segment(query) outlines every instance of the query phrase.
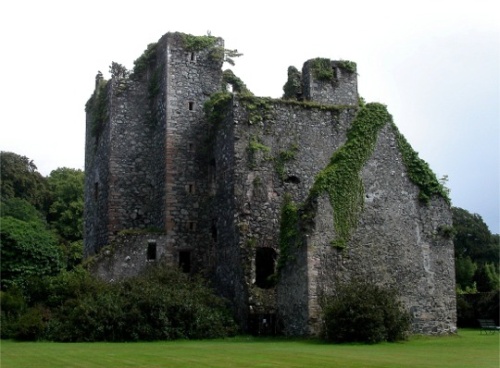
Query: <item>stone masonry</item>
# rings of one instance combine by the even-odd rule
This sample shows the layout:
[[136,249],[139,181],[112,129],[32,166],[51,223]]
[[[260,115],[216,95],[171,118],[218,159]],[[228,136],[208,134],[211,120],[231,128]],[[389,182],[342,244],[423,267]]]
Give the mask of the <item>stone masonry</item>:
[[[400,144],[400,135],[393,123],[385,120],[376,134],[375,142],[359,173],[361,201],[345,247],[332,246],[332,241],[341,236],[336,224],[341,213],[334,210],[335,204],[327,193],[312,194],[320,173],[327,167],[336,153],[348,146],[355,146],[357,141],[350,136],[353,123],[364,107],[359,105],[355,64],[342,61],[326,61],[331,73],[325,78],[318,77],[317,59],[306,61],[300,74],[300,87],[294,99],[259,98],[247,93],[238,93],[235,82],[226,80],[222,71],[224,48],[223,39],[208,36],[196,37],[179,33],[167,33],[138,59],[133,73],[115,71],[108,82],[98,73],[95,90],[87,105],[85,208],[85,256],[93,258],[92,269],[103,278],[117,280],[137,274],[150,264],[161,262],[166,267],[180,267],[184,272],[201,273],[211,280],[217,292],[230,301],[237,319],[244,330],[256,333],[283,333],[289,335],[315,335],[321,331],[321,299],[334,292],[337,284],[357,278],[396,288],[405,306],[412,313],[414,333],[437,334],[454,332],[456,321],[453,244],[443,230],[451,226],[451,211],[446,197],[435,192],[423,201],[421,186],[408,169]],[[282,247],[283,209],[289,200],[299,207],[294,246],[287,250]],[[216,104],[217,120],[208,117],[204,105],[216,95],[224,96],[223,102]],[[227,83],[233,84],[233,92],[227,92]]]

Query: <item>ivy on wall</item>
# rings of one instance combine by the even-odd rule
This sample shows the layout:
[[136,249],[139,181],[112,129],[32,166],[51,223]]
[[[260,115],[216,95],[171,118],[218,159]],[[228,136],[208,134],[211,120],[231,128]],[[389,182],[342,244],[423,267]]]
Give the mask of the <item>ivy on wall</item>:
[[299,237],[300,233],[298,225],[299,215],[299,206],[292,201],[291,195],[287,193],[284,197],[283,204],[281,210],[280,221],[279,248],[280,252],[277,264],[277,270],[278,274],[280,271],[287,263],[291,258],[291,248],[299,245]]
[[448,204],[451,203],[447,190],[438,179],[427,163],[419,157],[417,152],[413,149],[406,139],[399,131],[396,125],[392,123],[392,128],[395,133],[399,150],[402,155],[404,164],[408,171],[408,178],[420,188],[419,197],[422,201],[426,203],[434,196],[439,196],[445,199]]
[[356,225],[364,203],[363,197],[364,189],[360,174],[364,165],[373,152],[379,130],[388,122],[392,122],[392,118],[383,104],[371,103],[360,109],[347,134],[347,142],[333,154],[328,165],[318,173],[310,192],[310,197],[317,197],[323,193],[327,193],[334,212],[334,226],[336,234],[336,238],[332,240],[332,245],[343,249],[349,240],[352,230]]
[[90,131],[92,136],[98,137],[102,131],[106,120],[108,116],[107,105],[107,89],[108,81],[103,79],[102,78],[102,74],[98,74],[97,81],[97,85],[95,90],[93,94],[87,102],[85,106],[85,110],[89,117],[90,121]]

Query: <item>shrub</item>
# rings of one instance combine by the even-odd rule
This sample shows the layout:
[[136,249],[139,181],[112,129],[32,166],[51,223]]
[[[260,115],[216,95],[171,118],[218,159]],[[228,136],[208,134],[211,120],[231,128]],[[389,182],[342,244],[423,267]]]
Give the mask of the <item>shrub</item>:
[[[236,333],[236,325],[229,313],[223,300],[213,294],[201,278],[193,277],[164,265],[152,267],[144,274],[121,282],[107,283],[93,276],[79,266],[72,271],[63,271],[60,275],[33,281],[27,285],[26,292],[28,303],[23,312],[8,318],[10,308],[2,312],[2,321],[7,320],[10,333],[6,336],[26,340],[49,339],[47,340],[72,342],[83,341],[125,341],[148,340],[170,340],[180,338],[205,338],[224,337]],[[2,306],[17,305],[25,300],[13,294],[7,296],[2,294]]]
[[336,294],[326,299],[323,308],[324,336],[328,341],[339,342],[356,342],[377,343],[383,341],[396,341],[405,339],[410,328],[410,315],[405,312],[394,291],[371,284],[356,281],[338,287]]

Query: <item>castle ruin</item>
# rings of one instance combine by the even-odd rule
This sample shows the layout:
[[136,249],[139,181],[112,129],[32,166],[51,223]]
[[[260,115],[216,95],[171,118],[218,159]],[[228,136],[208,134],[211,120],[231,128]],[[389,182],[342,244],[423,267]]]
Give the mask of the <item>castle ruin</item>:
[[397,289],[406,308],[412,313],[414,333],[447,333],[456,330],[456,307],[453,244],[448,234],[452,224],[450,206],[445,192],[438,180],[398,131],[384,105],[359,103],[355,63],[317,58],[305,62],[301,72],[291,67],[283,99],[255,97],[233,73],[222,70],[226,51],[222,39],[210,36],[197,37],[180,33],[167,33],[156,43],[149,45],[131,73],[114,62],[110,81],[97,74],[95,90],[86,105],[85,190],[84,238],[85,256],[94,258],[93,269],[103,278],[116,280],[136,274],[150,264],[162,262],[167,267],[180,267],[184,272],[205,274],[220,295],[228,299],[243,330],[262,333],[278,331],[288,335],[316,335],[321,329],[321,297],[331,294],[339,283],[358,278]]

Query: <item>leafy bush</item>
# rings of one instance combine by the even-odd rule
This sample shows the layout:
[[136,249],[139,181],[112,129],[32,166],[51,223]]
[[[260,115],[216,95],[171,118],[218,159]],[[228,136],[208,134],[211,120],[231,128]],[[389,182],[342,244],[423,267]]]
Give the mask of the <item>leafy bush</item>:
[[[191,277],[177,270],[164,265],[150,268],[145,274],[116,283],[107,283],[91,275],[80,266],[72,271],[63,271],[60,275],[31,281],[25,288],[28,307],[18,314],[5,318],[2,310],[2,318],[9,322],[10,329],[7,334],[2,333],[2,337],[34,340],[45,339],[56,341],[125,341],[148,340],[168,340],[180,338],[211,338],[231,335],[236,332],[236,325],[229,313],[223,300],[215,296],[200,278]],[[14,295],[9,296],[2,294],[2,305],[14,305],[19,298]]]
[[339,286],[336,295],[327,298],[323,308],[324,330],[324,336],[327,340],[335,342],[356,342],[377,343],[383,341],[396,341],[406,339],[410,326],[410,315],[404,311],[394,291],[371,284],[358,281]]

